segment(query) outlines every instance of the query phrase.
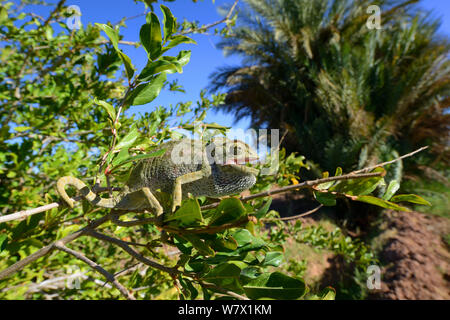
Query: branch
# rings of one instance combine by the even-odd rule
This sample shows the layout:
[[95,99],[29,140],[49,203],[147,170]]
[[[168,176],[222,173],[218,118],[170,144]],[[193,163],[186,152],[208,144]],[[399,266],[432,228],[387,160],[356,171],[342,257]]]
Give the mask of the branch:
[[39,207],[27,210],[21,211],[11,214],[3,216],[0,216],[0,223],[1,223],[14,220],[22,220],[28,217],[29,216],[42,212],[47,211],[60,206],[60,204],[56,202],[49,204]]
[[131,295],[125,287],[118,282],[114,275],[110,273],[96,263],[89,259],[81,253],[78,252],[67,247],[59,241],[55,244],[55,248],[70,254],[82,261],[103,275],[110,282],[129,300],[136,300],[133,295]]
[[[10,214],[2,216],[0,216],[0,223],[6,222],[14,220],[23,220],[32,215],[36,214],[56,208],[61,206],[65,204],[60,202],[54,202],[49,204],[35,208],[25,210]],[[108,192],[111,188],[94,186],[91,190],[95,193]],[[119,191],[122,189],[113,187],[111,191]],[[82,197],[74,197],[73,200],[78,201],[82,199]]]
[[[38,250],[29,256],[17,262],[5,269],[0,272],[0,280],[7,277],[12,274],[23,269],[27,265],[33,262],[51,252],[55,249],[56,241]],[[57,241],[61,244],[66,244],[74,240],[83,235],[87,235],[88,231],[96,228],[102,224],[110,220],[110,219],[113,214],[110,213],[90,223],[85,227]]]
[[210,226],[201,228],[191,229],[185,229],[173,228],[169,226],[161,226],[161,228],[168,232],[182,235],[185,234],[214,234],[221,231],[235,227],[239,226],[248,222],[252,220],[252,216],[246,216],[234,222],[221,225],[217,226]]
[[55,290],[62,289],[67,286],[67,281],[74,279],[80,279],[92,281],[97,284],[101,286],[105,286],[107,288],[111,290],[112,286],[103,281],[85,275],[86,271],[53,278],[42,281],[43,282],[28,284],[30,283],[24,283],[17,285],[9,287],[3,288],[0,292],[5,292],[13,290],[16,290],[21,287],[27,286],[26,292],[29,293],[39,292],[49,290]]
[[185,31],[179,33],[179,35],[184,35],[195,32],[199,32],[207,30],[213,27],[222,23],[228,22],[239,0],[235,0],[234,4],[232,6],[224,19],[220,20],[210,24],[204,26],[197,29],[189,29]]
[[90,228],[89,234],[97,239],[112,243],[120,247],[129,254],[135,258],[139,261],[149,266],[160,270],[168,273],[172,276],[175,276],[179,274],[183,274],[184,273],[174,268],[170,268],[150,260],[146,258],[141,254],[133,249],[125,242],[119,239],[108,236],[100,233]]
[[129,17],[125,17],[123,18],[119,21],[113,24],[113,26],[115,26],[123,22],[138,18],[142,16],[143,16],[147,15],[148,11],[148,8],[146,8],[143,13],[138,14],[134,16]]
[[140,220],[125,221],[121,221],[118,217],[118,215],[116,215],[111,218],[111,221],[115,224],[119,226],[128,227],[140,225],[147,224],[151,223],[158,224],[159,220],[160,219],[154,218],[148,218]]
[[316,212],[321,208],[324,206],[321,203],[319,206],[313,209],[303,213],[296,215],[287,217],[277,218],[273,218],[261,219],[261,221],[266,222],[268,222],[276,220],[288,221],[289,220],[295,220],[301,217],[303,217],[312,214]]
[[[139,42],[127,41],[123,40],[119,40],[118,43],[120,44],[127,45],[131,45],[137,47],[141,46]],[[110,42],[109,40],[103,40],[105,41],[101,41],[97,43],[99,45],[111,43]]]
[[387,165],[401,160],[407,157],[409,157],[428,148],[428,146],[424,146],[426,147],[422,147],[412,152],[399,157],[390,161],[385,162],[377,164],[373,166],[371,166],[355,171],[354,171],[350,174],[354,174],[366,172],[373,169]]
[[[240,200],[244,202],[252,200],[256,198],[264,197],[276,194],[287,192],[292,190],[296,190],[308,188],[312,188],[313,186],[328,182],[334,181],[355,179],[359,179],[380,176],[384,174],[381,172],[374,172],[376,173],[354,174],[350,174],[332,177],[313,180],[306,181],[298,184],[286,186],[281,188],[271,190],[255,194],[240,198]],[[213,204],[202,206],[201,209],[204,210],[211,209],[217,207],[220,203],[213,203]]]

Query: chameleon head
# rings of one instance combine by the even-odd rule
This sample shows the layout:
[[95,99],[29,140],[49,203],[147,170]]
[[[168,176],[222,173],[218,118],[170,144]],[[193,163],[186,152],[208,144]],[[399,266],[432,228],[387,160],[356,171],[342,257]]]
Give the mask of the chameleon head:
[[225,138],[213,138],[207,148],[207,153],[209,162],[219,165],[223,171],[230,172],[234,172],[237,174],[258,176],[259,171],[257,169],[246,166],[247,163],[259,160],[258,154],[247,144],[239,140],[233,140]]

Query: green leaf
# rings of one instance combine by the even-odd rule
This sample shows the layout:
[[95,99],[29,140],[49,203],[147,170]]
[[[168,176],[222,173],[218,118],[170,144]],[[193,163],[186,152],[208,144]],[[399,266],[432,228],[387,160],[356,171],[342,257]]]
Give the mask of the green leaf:
[[335,206],[336,204],[336,196],[333,194],[328,192],[324,192],[314,191],[314,195],[317,201],[323,205],[328,206]]
[[[160,59],[162,60],[166,63],[171,63],[173,68],[175,68],[177,73],[182,73],[183,71],[182,67],[184,66],[190,61],[191,51],[187,50],[184,50],[179,52],[179,53],[176,57],[170,56],[164,56],[164,57]],[[165,72],[168,73],[172,73],[176,72],[172,70],[169,72]]]
[[13,129],[18,132],[23,132],[31,129],[31,127],[27,126],[18,126]]
[[180,283],[182,284],[183,288],[187,289],[187,290],[189,293],[189,299],[194,300],[196,299],[198,295],[198,291],[192,284],[190,280],[185,280],[180,277]]
[[236,292],[242,292],[242,288],[239,282],[240,272],[241,274],[241,269],[236,264],[230,263],[223,263],[218,265],[207,274],[204,276],[203,280],[216,284],[220,287],[230,289]]
[[215,252],[212,248],[196,235],[192,235],[185,234],[180,236],[182,237],[188,241],[193,245],[193,247],[197,249],[199,253],[205,256],[214,256]]
[[164,72],[168,74],[178,72],[179,68],[176,64],[170,61],[164,60],[164,58],[162,58],[158,60],[153,62],[149,61],[140,74],[138,78],[141,82],[148,81],[154,75],[161,72]]
[[160,24],[158,18],[155,13],[151,12],[147,15],[147,23],[142,26],[140,32],[140,40],[143,46],[147,53],[150,60],[154,60],[158,58],[161,54],[162,42],[161,29]]
[[[326,190],[332,186],[332,185],[336,183],[336,181],[331,181],[329,182],[323,183],[316,186],[315,185],[315,189],[320,190]],[[329,176],[329,172],[326,171],[322,173],[322,178],[328,178]]]
[[190,60],[191,55],[191,51],[189,50],[181,50],[177,56],[177,61],[181,66],[185,66]]
[[174,243],[175,245],[180,251],[181,252],[186,255],[191,255],[192,249],[192,244],[188,242],[188,241],[181,237],[176,235],[174,235]]
[[118,31],[105,24],[104,24],[94,23],[105,32],[109,38],[113,46],[114,47],[125,66],[126,71],[128,79],[130,80],[133,76],[135,71],[135,69],[131,62],[130,58],[119,49],[118,44],[119,40],[119,36]]
[[260,238],[254,236],[246,229],[239,229],[236,231],[231,233],[231,235],[236,241],[238,245],[238,249],[236,249],[234,253],[237,254],[253,250],[257,250],[260,249],[266,245],[266,243]]
[[6,246],[7,242],[7,238],[8,238],[6,234],[1,234],[0,237],[0,253]]
[[290,277],[279,272],[272,273],[265,273],[245,285],[244,288],[245,294],[251,299],[271,298],[272,299],[297,299],[303,296],[306,292],[306,287],[304,281],[302,280]]
[[351,199],[357,201],[363,202],[379,206],[380,207],[401,211],[405,211],[409,212],[410,211],[408,208],[397,205],[394,203],[381,199],[371,196],[358,196],[356,197],[352,196]]
[[187,199],[182,205],[175,213],[171,215],[166,217],[165,222],[172,222],[176,221],[178,225],[182,226],[186,226],[196,224],[203,219],[198,201],[195,199]]
[[116,113],[114,107],[110,104],[102,100],[98,100],[97,98],[94,98],[94,102],[95,104],[99,105],[106,110],[112,121],[114,121],[116,117]]
[[248,282],[256,278],[261,275],[261,272],[259,267],[251,266],[249,267],[243,268],[240,275],[241,277],[241,281],[246,282]]
[[245,229],[239,229],[232,234],[233,237],[236,241],[239,247],[245,246],[253,241],[255,237],[247,230]]
[[335,300],[336,292],[332,287],[326,287],[318,294],[310,295],[306,298],[309,300]]
[[115,148],[117,150],[130,147],[136,140],[139,136],[140,134],[136,126],[137,125],[133,125],[129,132],[119,141]]
[[243,217],[246,213],[246,210],[242,203],[239,199],[235,198],[226,198],[221,201],[214,214],[211,220],[210,226],[217,226],[236,221]]
[[118,47],[119,36],[118,32],[109,26],[105,24],[95,23],[95,25],[96,25],[106,33],[112,44],[114,48],[118,51],[120,51]]
[[390,201],[395,202],[407,202],[425,205],[431,206],[432,204],[426,200],[419,196],[414,194],[400,194],[402,195],[397,195],[391,198]]
[[219,240],[221,244],[225,249],[232,250],[236,250],[238,245],[237,246],[237,241],[231,236],[226,236],[228,237]]
[[159,94],[165,82],[167,77],[166,73],[162,73],[157,76],[150,82],[141,84],[139,85],[132,91],[127,99],[127,103],[132,106],[135,105],[142,105],[150,102],[154,100]]
[[151,5],[159,0],[143,0],[148,7],[152,10],[153,10],[153,5]]
[[8,18],[8,13],[7,9],[2,6],[1,8],[0,6],[0,23],[3,24],[4,24],[4,23]]
[[76,225],[71,225],[59,230],[58,231],[56,236],[56,240],[57,240],[61,239],[70,234],[74,232],[79,230],[81,227],[82,226],[78,225],[74,224]]
[[321,293],[321,300],[335,300],[336,292],[332,287],[326,287]]
[[224,238],[217,238],[212,241],[212,245],[215,250],[218,251],[232,251],[236,250],[238,246],[236,241],[233,237],[229,236],[228,236]]
[[163,27],[164,33],[164,40],[167,41],[176,30],[176,19],[173,15],[169,8],[161,4],[160,7],[163,13],[163,19],[164,29]]
[[123,63],[124,63],[128,79],[131,80],[134,74],[135,70],[134,66],[133,66],[129,57],[121,51],[118,51],[118,53]]
[[129,153],[127,148],[122,148],[118,154],[114,159],[112,162],[112,165],[115,166],[119,163],[123,161],[125,159],[129,157]]
[[[360,196],[367,195],[374,191],[379,184],[383,181],[383,176],[377,176],[375,177],[366,178],[360,179],[355,179],[340,181],[334,186],[328,190],[348,195],[355,196]],[[377,168],[371,172],[385,172],[384,168]]]
[[178,45],[183,43],[188,44],[198,44],[194,40],[186,36],[182,35],[178,35],[171,38],[171,40],[162,50],[162,54],[172,48],[176,47]]
[[278,252],[274,251],[276,252],[268,252],[266,255],[264,260],[262,264],[263,267],[267,266],[271,266],[278,267],[282,262],[284,258],[284,254],[282,252]]
[[260,219],[268,213],[266,212],[268,212],[272,202],[272,198],[269,198],[261,208],[255,213],[255,217],[258,219]]
[[392,180],[389,184],[385,193],[382,198],[384,200],[385,200],[389,201],[392,197],[398,190],[400,188],[400,184],[396,180]]

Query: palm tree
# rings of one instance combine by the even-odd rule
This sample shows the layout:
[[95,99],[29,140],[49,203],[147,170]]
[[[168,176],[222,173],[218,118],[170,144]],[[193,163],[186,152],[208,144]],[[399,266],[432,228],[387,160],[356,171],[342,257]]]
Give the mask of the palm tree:
[[[382,29],[369,29],[366,24],[370,15],[366,12],[372,1],[364,0],[245,0],[234,35],[223,39],[219,45],[227,54],[236,54],[243,57],[242,65],[234,67],[223,67],[212,75],[211,91],[225,90],[227,94],[226,104],[221,108],[234,113],[237,120],[243,117],[250,117],[252,127],[281,128],[289,131],[284,145],[290,151],[297,151],[316,163],[324,170],[334,170],[338,165],[348,171],[404,153],[424,144],[431,145],[430,151],[419,159],[422,166],[429,166],[435,161],[448,168],[449,158],[449,116],[448,112],[450,84],[449,41],[437,35],[439,21],[418,10],[413,1],[380,0]],[[402,167],[396,169],[396,178],[400,178]]]

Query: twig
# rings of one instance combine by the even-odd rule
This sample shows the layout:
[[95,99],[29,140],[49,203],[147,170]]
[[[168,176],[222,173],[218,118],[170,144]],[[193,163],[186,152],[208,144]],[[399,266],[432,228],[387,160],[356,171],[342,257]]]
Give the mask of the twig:
[[[127,45],[131,45],[136,47],[140,46],[140,44],[139,42],[127,41],[123,40],[119,40],[118,43],[120,44]],[[103,40],[105,41],[101,41],[95,44],[101,45],[104,44],[107,44],[111,42],[108,40]]]
[[136,300],[133,295],[131,295],[125,287],[118,282],[114,275],[105,270],[104,268],[99,265],[82,254],[65,246],[64,244],[58,241],[55,245],[55,248],[70,254],[80,260],[84,262],[92,268],[100,273],[120,291],[122,295],[123,295],[129,300]]
[[96,180],[96,185],[99,183],[97,178],[98,178],[99,173],[100,175],[106,163],[106,160],[109,154],[114,150],[117,140],[117,133],[116,126],[125,103],[129,94],[134,88],[136,84],[132,83],[128,88],[123,98],[120,103],[117,113],[112,125],[113,140],[112,141],[111,146],[108,151],[104,154],[99,165],[99,169],[97,173]]
[[129,17],[125,17],[123,18],[119,21],[113,24],[113,26],[120,24],[122,22],[128,21],[134,19],[139,18],[139,17],[147,15],[148,11],[148,8],[146,8],[143,13],[138,14],[134,16]]
[[[36,214],[53,209],[65,204],[58,202],[54,202],[49,204],[35,208],[21,211],[14,213],[2,216],[0,216],[0,223],[6,222],[14,220],[23,220],[32,215]],[[96,193],[108,192],[110,189],[106,187],[95,187],[91,190]],[[121,188],[115,187],[111,191],[121,191]],[[78,196],[73,198],[73,200],[77,201],[83,198]]]
[[15,213],[3,216],[0,216],[0,223],[1,223],[14,220],[22,220],[28,217],[29,216],[42,212],[47,211],[60,206],[60,204],[56,202],[49,204],[39,207],[27,210],[20,211]]
[[[33,262],[51,252],[55,249],[56,241],[38,250],[29,256],[17,262],[5,269],[0,272],[0,280],[7,277],[12,274],[23,269],[27,265]],[[93,221],[83,228],[59,240],[59,244],[66,244],[74,240],[83,235],[87,235],[88,231],[96,228],[102,224],[110,220],[112,214],[110,213],[98,219]]]
[[197,29],[189,29],[185,31],[179,33],[179,35],[184,35],[195,32],[199,32],[204,31],[222,23],[227,22],[228,22],[239,0],[235,0],[234,4],[232,6],[224,19],[220,20],[210,24],[204,26]]
[[324,206],[321,203],[319,206],[313,209],[303,213],[296,215],[288,217],[277,218],[273,218],[261,219],[261,221],[266,222],[274,221],[275,220],[279,220],[286,221],[293,220],[312,214],[316,212],[321,208]]
[[45,21],[43,25],[43,27],[47,26],[51,21],[51,20],[55,14],[59,12],[64,5],[66,1],[67,0],[60,0],[57,4],[54,10],[53,10]]
[[49,289],[54,290],[61,289],[67,286],[67,282],[73,279],[80,279],[92,281],[97,284],[101,286],[105,286],[107,288],[111,290],[112,286],[98,279],[93,278],[85,275],[86,271],[53,278],[42,281],[42,282],[30,284],[28,283],[23,283],[15,286],[3,288],[0,292],[5,292],[9,291],[14,290],[21,287],[27,286],[27,290],[26,293],[31,293],[44,291]]
[[235,293],[231,291],[225,289],[215,284],[211,283],[207,283],[200,281],[198,281],[201,286],[207,288],[213,289],[238,299],[241,300],[250,300],[250,299],[246,297]]
[[174,268],[170,268],[150,260],[146,258],[141,254],[133,249],[125,242],[119,239],[107,236],[92,229],[90,229],[89,234],[97,239],[112,243],[120,247],[129,254],[135,258],[139,261],[154,268],[168,273],[173,276],[180,274],[184,273]]
[[404,155],[392,160],[385,162],[381,163],[371,166],[355,171],[351,172],[351,174],[355,174],[369,171],[369,170],[384,166],[401,160],[407,157],[409,157],[428,148],[428,146],[424,146],[426,147],[422,147],[410,153]]
[[158,219],[156,218],[148,218],[140,220],[125,221],[121,221],[118,217],[117,215],[116,215],[111,218],[111,220],[112,222],[117,225],[120,226],[128,227],[140,225],[154,223],[154,224],[158,223]]

